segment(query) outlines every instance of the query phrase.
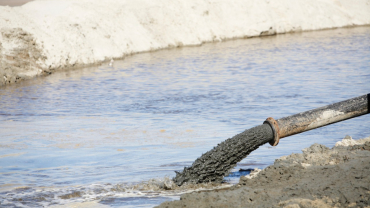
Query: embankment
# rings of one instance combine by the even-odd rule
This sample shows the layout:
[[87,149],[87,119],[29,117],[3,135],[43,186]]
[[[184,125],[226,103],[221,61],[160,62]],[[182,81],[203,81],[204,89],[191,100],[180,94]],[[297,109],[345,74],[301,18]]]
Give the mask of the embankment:
[[252,0],[190,0],[186,1],[178,0],[108,0],[104,1],[96,0],[36,0],[19,7],[0,6],[0,86],[43,74],[48,74],[55,70],[60,69],[100,63],[115,58],[122,58],[131,54],[167,48],[194,45],[200,45],[205,42],[218,41],[234,38],[244,38],[282,33],[370,24],[370,2],[366,0],[313,0],[309,1],[303,0],[256,1]]
[[200,191],[182,195],[180,201],[164,202],[158,208],[189,207],[221,207],[225,208],[252,207],[283,207],[287,208],[306,207],[315,207],[319,208],[328,207],[370,207],[370,137],[360,140],[353,140],[348,136],[331,149],[321,144],[314,144],[310,147],[302,150],[302,154],[292,154],[276,160],[274,164],[262,170],[256,170],[249,176],[242,176],[238,185],[233,186],[229,189],[208,191]]

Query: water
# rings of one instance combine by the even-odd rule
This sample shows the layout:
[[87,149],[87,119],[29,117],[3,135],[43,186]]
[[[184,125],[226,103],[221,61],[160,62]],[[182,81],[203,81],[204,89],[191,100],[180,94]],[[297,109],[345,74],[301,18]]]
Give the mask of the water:
[[[200,47],[187,47],[133,55],[115,63],[113,67],[106,65],[60,72],[47,76],[0,88],[0,197],[1,207],[44,206],[61,206],[68,204],[72,206],[99,207],[151,207],[164,201],[178,199],[178,194],[201,187],[189,187],[173,190],[165,190],[172,186],[169,179],[185,166],[190,166],[195,159],[222,141],[252,127],[262,124],[267,117],[279,118],[365,94],[370,93],[370,27],[358,27],[238,40],[206,44]],[[356,139],[370,136],[370,116],[367,115],[282,139],[277,147],[262,146],[237,165],[231,176],[225,179],[232,184],[238,181],[238,169],[263,168],[271,164],[280,156],[298,152],[314,143],[320,143],[331,147],[347,134]],[[214,188],[211,184],[201,188]]]

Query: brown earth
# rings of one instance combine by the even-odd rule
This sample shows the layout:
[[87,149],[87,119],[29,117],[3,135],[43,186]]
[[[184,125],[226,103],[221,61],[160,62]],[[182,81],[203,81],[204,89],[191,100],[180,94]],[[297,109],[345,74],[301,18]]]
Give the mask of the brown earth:
[[[9,83],[14,83],[34,76],[34,72],[40,70],[39,74],[43,74],[46,72],[39,69],[38,61],[45,60],[45,57],[42,55],[41,48],[37,45],[33,36],[20,28],[0,28],[0,34],[3,38],[3,42],[0,42],[0,86]],[[13,49],[7,52],[3,52],[3,46],[6,44],[13,44]]]

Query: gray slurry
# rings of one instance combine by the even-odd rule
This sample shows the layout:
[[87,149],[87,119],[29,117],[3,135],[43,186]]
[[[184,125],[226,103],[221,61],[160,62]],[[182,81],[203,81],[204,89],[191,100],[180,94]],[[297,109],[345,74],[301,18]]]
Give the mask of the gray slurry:
[[271,128],[267,123],[259,126],[249,129],[231,138],[230,138],[219,144],[211,150],[205,153],[194,162],[191,167],[185,167],[181,173],[177,171],[175,178],[172,180],[179,186],[185,183],[200,183],[211,182],[220,183],[223,179],[236,164],[257,148],[262,145],[273,139],[273,132]]
[[362,144],[358,144],[351,146],[337,146],[330,149],[324,145],[314,144],[310,147],[303,150],[302,154],[292,154],[276,160],[274,164],[261,171],[253,177],[247,176],[241,176],[239,184],[230,188],[222,190],[202,191],[194,192],[182,195],[180,200],[171,202],[164,202],[158,207],[162,208],[181,207],[284,207],[288,208],[309,207],[370,207],[370,138]]

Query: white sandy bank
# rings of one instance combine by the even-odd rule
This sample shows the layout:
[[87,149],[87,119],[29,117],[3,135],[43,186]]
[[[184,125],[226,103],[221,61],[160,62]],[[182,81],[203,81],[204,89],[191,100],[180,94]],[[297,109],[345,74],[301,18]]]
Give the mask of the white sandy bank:
[[259,1],[251,0],[106,0],[37,0],[18,7],[10,7],[0,6],[0,85],[44,73],[60,68],[101,62],[111,58],[120,58],[126,55],[134,53],[187,45],[197,45],[210,41],[217,41],[232,38],[239,38],[307,30],[314,30],[346,26],[370,24],[370,0],[263,0]]

